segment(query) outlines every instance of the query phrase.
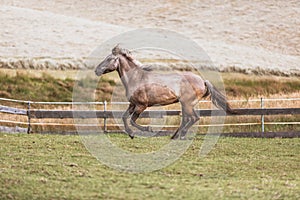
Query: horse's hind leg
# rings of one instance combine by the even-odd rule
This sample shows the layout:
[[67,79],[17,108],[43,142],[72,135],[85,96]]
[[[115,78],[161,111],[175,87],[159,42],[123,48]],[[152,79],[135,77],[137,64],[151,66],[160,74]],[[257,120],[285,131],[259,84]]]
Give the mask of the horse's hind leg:
[[187,132],[190,127],[191,127],[200,119],[198,115],[194,109],[192,109],[193,113],[193,114],[190,118],[189,122],[185,125],[181,132],[181,139],[184,139]]
[[172,136],[171,139],[177,139],[181,134],[182,129],[184,128],[189,121],[189,118],[186,112],[185,113],[185,108],[183,104],[182,105],[182,120],[180,126],[175,132]]
[[182,104],[182,113],[183,117],[182,120],[181,125],[174,134],[171,138],[172,139],[176,139],[180,136],[181,139],[184,139],[186,134],[188,130],[193,124],[199,120],[199,117],[193,108],[193,105],[187,105],[183,103]]
[[183,111],[182,112],[182,120],[180,126],[175,132],[172,136],[171,139],[177,139],[181,134],[181,132],[185,125],[188,123],[189,119]]

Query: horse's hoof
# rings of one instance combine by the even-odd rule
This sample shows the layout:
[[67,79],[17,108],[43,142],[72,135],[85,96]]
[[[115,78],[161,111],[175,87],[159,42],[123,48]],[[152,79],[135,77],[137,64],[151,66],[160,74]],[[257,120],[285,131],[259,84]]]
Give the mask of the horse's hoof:
[[175,140],[179,138],[179,135],[174,135],[170,138],[173,140]]
[[134,135],[129,134],[129,137],[132,139],[134,139]]

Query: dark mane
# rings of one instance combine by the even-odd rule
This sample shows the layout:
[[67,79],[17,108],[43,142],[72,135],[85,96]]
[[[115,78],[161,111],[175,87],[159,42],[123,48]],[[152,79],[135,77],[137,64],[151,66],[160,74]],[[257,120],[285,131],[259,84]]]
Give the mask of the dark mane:
[[133,61],[134,61],[134,58],[131,52],[132,51],[130,51],[127,49],[123,48],[121,51],[121,54],[127,58],[128,60]]
[[120,48],[120,46],[118,45],[112,49],[112,54],[115,55],[121,54],[121,55],[125,56],[128,60],[133,62],[134,60],[134,58],[130,50],[124,48]]
[[130,50],[129,50],[125,48],[120,48],[118,44],[117,46],[112,49],[112,53],[115,55],[120,54],[122,55],[131,62],[140,67],[141,68],[143,69],[141,70],[148,71],[153,71],[153,69],[151,65],[143,65],[138,61],[134,58]]
[[153,66],[151,65],[142,65],[141,68],[145,71],[153,71]]

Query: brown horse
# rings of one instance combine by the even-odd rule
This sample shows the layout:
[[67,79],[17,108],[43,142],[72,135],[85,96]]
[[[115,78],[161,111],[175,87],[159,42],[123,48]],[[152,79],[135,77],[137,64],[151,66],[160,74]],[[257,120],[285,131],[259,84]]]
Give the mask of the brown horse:
[[131,125],[142,131],[152,131],[150,127],[141,126],[136,123],[136,121],[141,113],[148,107],[159,105],[167,105],[180,102],[182,107],[182,121],[180,126],[173,135],[171,139],[176,139],[180,136],[183,140],[188,130],[193,124],[199,120],[199,117],[193,108],[199,100],[210,95],[212,100],[213,104],[222,109],[228,113],[233,113],[224,95],[217,90],[209,81],[203,81],[202,78],[190,72],[163,74],[156,73],[150,70],[149,67],[144,67],[141,63],[134,59],[129,50],[121,48],[118,45],[112,49],[112,53],[105,58],[96,68],[95,72],[97,76],[117,70],[117,71],[126,90],[126,96],[130,104],[128,108],[122,117],[126,133],[132,138],[134,138],[134,132],[129,128],[127,120],[131,114]]

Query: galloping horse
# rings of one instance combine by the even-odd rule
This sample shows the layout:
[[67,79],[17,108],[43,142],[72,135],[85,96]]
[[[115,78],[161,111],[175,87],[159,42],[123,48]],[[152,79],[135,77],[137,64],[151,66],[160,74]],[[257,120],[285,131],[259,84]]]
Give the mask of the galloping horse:
[[182,109],[182,121],[180,126],[176,131],[171,138],[176,140],[180,135],[180,139],[184,139],[188,129],[200,119],[194,109],[199,100],[210,95],[214,105],[228,113],[235,113],[230,107],[224,95],[217,90],[209,81],[205,81],[200,77],[190,72],[179,73],[161,74],[153,72],[149,67],[145,67],[138,61],[134,59],[130,51],[118,45],[112,49],[112,53],[105,58],[96,68],[95,73],[98,76],[117,70],[120,78],[126,90],[126,96],[130,104],[128,108],[122,117],[126,133],[133,139],[134,137],[134,133],[128,124],[128,118],[131,114],[131,119],[130,121],[133,126],[142,131],[152,131],[150,127],[141,126],[136,123],[136,121],[142,112],[148,107],[159,105],[167,105],[180,102]]

